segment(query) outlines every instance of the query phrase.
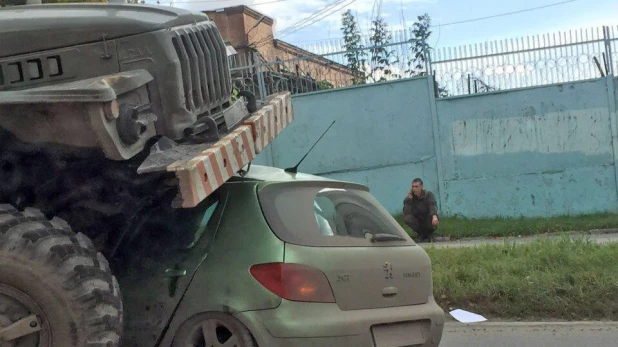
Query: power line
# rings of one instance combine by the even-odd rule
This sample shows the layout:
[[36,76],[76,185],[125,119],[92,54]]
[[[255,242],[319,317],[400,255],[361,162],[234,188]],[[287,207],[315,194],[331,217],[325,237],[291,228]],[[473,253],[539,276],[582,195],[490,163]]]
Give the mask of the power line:
[[[323,12],[327,9],[326,7],[301,21],[304,22],[311,17],[316,17],[314,20],[308,23],[301,26],[297,25],[301,22],[299,22],[283,30],[284,33],[279,35],[279,39],[281,39],[292,34],[309,26],[327,17],[336,11],[340,10],[352,4],[357,0],[352,0],[350,3],[346,4],[342,7],[325,13],[319,14],[319,12]],[[275,38],[272,34],[253,44],[257,48],[258,48]],[[335,3],[340,4],[343,2],[349,0],[340,0]],[[329,4],[327,7],[331,7]]]
[[489,16],[472,19],[448,23],[439,25],[440,26],[447,26],[465,23],[495,18],[499,17],[504,16],[537,10],[546,8],[565,4],[574,2],[579,0],[567,0],[569,1],[564,1],[556,3],[541,6],[515,11],[498,14]]
[[284,34],[283,34],[279,37],[282,38],[303,29],[316,23],[336,12],[341,10],[355,2],[357,0],[353,0],[339,8],[333,9],[331,11],[324,14],[320,17],[316,18],[312,21],[302,26],[300,26],[293,30],[289,31]]
[[[310,15],[291,25],[281,30],[279,34],[283,33],[288,32],[299,26],[305,22],[325,11],[329,8],[342,2],[346,0],[335,0],[334,2],[326,5],[322,8],[316,11]],[[271,34],[257,42],[253,43],[253,46],[257,48],[266,43],[274,39],[274,34]]]
[[[580,0],[567,0],[569,1],[564,1],[541,6],[534,7],[521,10],[503,13],[498,14],[489,16],[465,20],[443,24],[436,25],[440,27],[453,25],[478,21],[489,19],[516,14],[532,11],[565,4]],[[324,40],[322,38],[317,40],[309,40],[297,41],[300,42],[316,42]],[[342,39],[342,37],[338,37],[337,39]]]
[[310,21],[314,18],[318,16],[336,6],[342,3],[347,0],[336,0],[331,3],[328,4],[322,8],[316,11],[310,15],[304,18],[299,21],[288,27],[283,29],[280,33],[281,34],[282,34],[289,31],[301,26],[302,25]]
[[[339,8],[333,9],[328,12],[324,12],[330,7],[339,5],[348,0],[338,0],[326,6],[320,10],[315,12],[311,15],[306,18],[283,30],[284,34],[280,34],[279,39],[281,39],[318,22],[335,12],[341,10],[346,7],[358,0],[353,0]],[[251,45],[258,48],[275,38],[272,34]],[[301,26],[299,25],[301,22],[305,22],[312,17],[316,17],[312,21],[305,24]]]
[[[340,8],[334,10],[334,8],[349,0],[335,0],[335,1],[314,12],[314,13],[291,25],[279,32],[279,38],[282,38],[296,32],[321,20],[335,12],[344,8],[356,1],[354,0]],[[273,35],[268,35],[268,36],[257,42],[253,44],[257,48],[273,39]]]

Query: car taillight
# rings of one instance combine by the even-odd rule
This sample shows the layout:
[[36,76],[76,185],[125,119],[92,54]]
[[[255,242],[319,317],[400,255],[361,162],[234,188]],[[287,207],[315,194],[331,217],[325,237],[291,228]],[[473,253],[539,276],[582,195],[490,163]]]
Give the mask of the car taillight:
[[268,263],[251,266],[250,271],[251,275],[261,284],[266,288],[281,298],[292,301],[310,302],[335,303],[333,292],[325,275],[320,270],[307,266],[298,264],[278,263]]

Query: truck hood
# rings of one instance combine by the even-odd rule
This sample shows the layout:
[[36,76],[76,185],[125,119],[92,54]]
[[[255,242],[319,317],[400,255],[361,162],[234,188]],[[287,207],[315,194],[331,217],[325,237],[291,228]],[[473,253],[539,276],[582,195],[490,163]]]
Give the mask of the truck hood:
[[103,41],[103,34],[107,40],[208,20],[207,14],[189,12],[185,10],[166,6],[132,5],[97,3],[73,3],[71,4],[57,4],[14,6],[0,9],[0,58],[5,57],[89,43]]

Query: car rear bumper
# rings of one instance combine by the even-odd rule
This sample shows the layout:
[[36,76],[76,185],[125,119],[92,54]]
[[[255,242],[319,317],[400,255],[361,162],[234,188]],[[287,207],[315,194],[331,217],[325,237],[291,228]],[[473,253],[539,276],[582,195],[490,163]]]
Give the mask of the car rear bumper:
[[335,304],[302,303],[283,300],[278,308],[271,310],[252,311],[237,313],[236,317],[246,325],[254,336],[260,347],[293,346],[297,347],[312,346],[342,346],[379,347],[387,344],[391,346],[401,343],[401,346],[438,346],[442,336],[445,318],[444,312],[436,303],[432,296],[426,304],[400,307],[343,311]]

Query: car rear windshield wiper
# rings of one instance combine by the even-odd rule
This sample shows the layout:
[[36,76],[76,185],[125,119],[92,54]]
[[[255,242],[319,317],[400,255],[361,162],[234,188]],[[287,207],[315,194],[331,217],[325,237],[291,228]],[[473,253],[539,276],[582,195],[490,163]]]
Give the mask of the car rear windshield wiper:
[[373,235],[370,240],[373,242],[390,241],[406,241],[406,239],[400,236],[384,233],[380,233],[376,234],[373,234]]

